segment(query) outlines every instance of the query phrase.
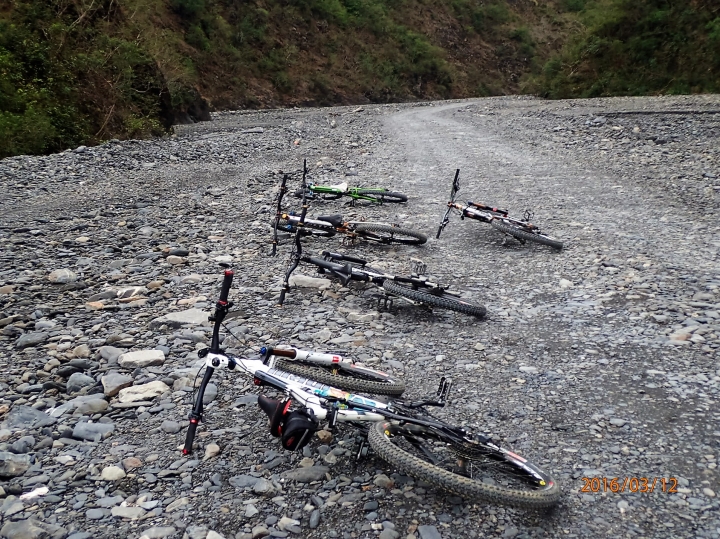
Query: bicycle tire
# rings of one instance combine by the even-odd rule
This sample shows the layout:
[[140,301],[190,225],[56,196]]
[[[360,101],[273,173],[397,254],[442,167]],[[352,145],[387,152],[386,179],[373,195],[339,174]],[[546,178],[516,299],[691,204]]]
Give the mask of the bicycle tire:
[[358,197],[363,197],[377,203],[402,203],[407,202],[407,196],[403,194],[383,190],[359,189],[354,192]]
[[389,244],[394,243],[410,245],[419,245],[427,243],[427,237],[421,233],[407,229],[388,225],[367,223],[363,224],[358,224],[354,231],[367,239]]
[[[561,492],[558,484],[550,475],[512,452],[505,453],[485,444],[473,445],[472,449],[463,451],[450,437],[424,426],[414,425],[403,427],[388,420],[376,422],[369,430],[368,440],[371,447],[379,457],[406,474],[464,498],[481,498],[491,502],[529,509],[544,509],[555,505],[560,501]],[[471,476],[452,471],[458,468],[447,461],[448,469],[427,460],[403,448],[406,437],[413,440],[406,445],[411,450],[418,440],[439,441],[438,449],[442,449],[455,458],[455,464],[458,458],[472,460],[472,467],[478,466],[477,472],[496,473],[501,481],[487,482],[489,477]],[[525,469],[527,465],[542,475],[537,488],[523,483],[532,475]],[[508,481],[514,481],[525,487],[507,486]],[[491,467],[480,466],[483,458]]]
[[[304,228],[306,230],[310,230],[313,236],[318,237],[333,237],[336,233],[336,231],[325,227],[320,227],[311,223],[306,222]],[[297,231],[297,227],[293,225],[287,220],[281,218],[278,222],[278,231],[290,233],[294,233]],[[271,227],[275,228],[275,220],[271,220]],[[290,228],[287,228],[289,224]]]
[[491,222],[491,226],[500,231],[523,241],[530,241],[549,246],[556,249],[562,249],[563,245],[562,242],[551,237],[543,234],[532,232],[522,226],[518,225],[498,219],[493,219]]
[[[378,395],[401,396],[405,389],[405,385],[403,381],[393,379],[390,375],[366,367],[352,366],[338,369],[336,373],[331,372],[331,368],[294,361],[277,359],[275,366],[280,370],[301,376],[309,379],[344,391],[364,393]],[[368,371],[372,377],[381,377],[384,381],[368,379]]]
[[383,283],[382,287],[388,293],[433,306],[462,313],[481,318],[486,315],[486,308],[483,306],[475,305],[466,301],[445,294],[440,296],[421,290],[417,290],[409,286],[387,279]]

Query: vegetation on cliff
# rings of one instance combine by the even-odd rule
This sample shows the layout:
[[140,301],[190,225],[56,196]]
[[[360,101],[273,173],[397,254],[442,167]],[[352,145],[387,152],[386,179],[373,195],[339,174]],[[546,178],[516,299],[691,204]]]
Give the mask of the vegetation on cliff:
[[463,97],[532,92],[558,97],[634,93],[717,91],[720,62],[720,19],[712,0],[630,2],[623,0],[203,0],[0,0],[0,157],[23,153],[46,153],[114,138],[142,137],[164,133],[174,123],[208,118],[208,109],[341,104]]

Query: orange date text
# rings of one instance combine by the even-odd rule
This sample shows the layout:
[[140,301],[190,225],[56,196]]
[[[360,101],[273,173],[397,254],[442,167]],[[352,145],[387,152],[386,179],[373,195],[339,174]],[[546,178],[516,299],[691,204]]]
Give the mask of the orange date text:
[[677,478],[649,477],[585,477],[581,478],[584,484],[579,491],[585,493],[597,493],[601,492],[624,493],[628,492],[633,493],[651,493],[655,491],[666,493],[676,493],[678,482]]

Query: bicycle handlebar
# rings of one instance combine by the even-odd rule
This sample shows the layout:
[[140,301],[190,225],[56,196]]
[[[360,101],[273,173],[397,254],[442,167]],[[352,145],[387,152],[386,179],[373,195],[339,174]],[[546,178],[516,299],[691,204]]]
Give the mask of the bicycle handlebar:
[[502,214],[502,215],[507,216],[508,214],[508,210],[488,206],[480,203],[476,203],[471,201],[467,201],[468,205],[480,209]]
[[271,256],[275,256],[277,251],[278,239],[277,230],[281,216],[281,206],[282,200],[284,195],[287,190],[286,186],[287,180],[287,175],[283,173],[283,177],[278,195],[276,213],[275,223],[273,237]]
[[182,451],[183,455],[189,455],[192,451],[192,447],[198,424],[202,420],[203,406],[203,401],[205,390],[215,369],[208,366],[205,371],[193,408],[189,415],[190,424],[189,425],[184,446]]
[[323,251],[322,254],[324,257],[328,257],[334,260],[340,260],[359,264],[364,266],[367,262],[366,260],[338,253],[327,251]]
[[234,275],[234,271],[227,269],[224,273],[224,277],[221,289],[219,300],[220,303],[227,303],[227,301]]

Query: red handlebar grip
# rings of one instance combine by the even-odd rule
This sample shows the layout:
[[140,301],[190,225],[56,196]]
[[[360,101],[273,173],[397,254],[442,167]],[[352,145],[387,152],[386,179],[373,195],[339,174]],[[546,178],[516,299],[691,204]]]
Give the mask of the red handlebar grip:
[[192,453],[192,447],[196,431],[198,424],[198,420],[192,418],[189,425],[185,443],[182,453],[185,455],[188,455]]

